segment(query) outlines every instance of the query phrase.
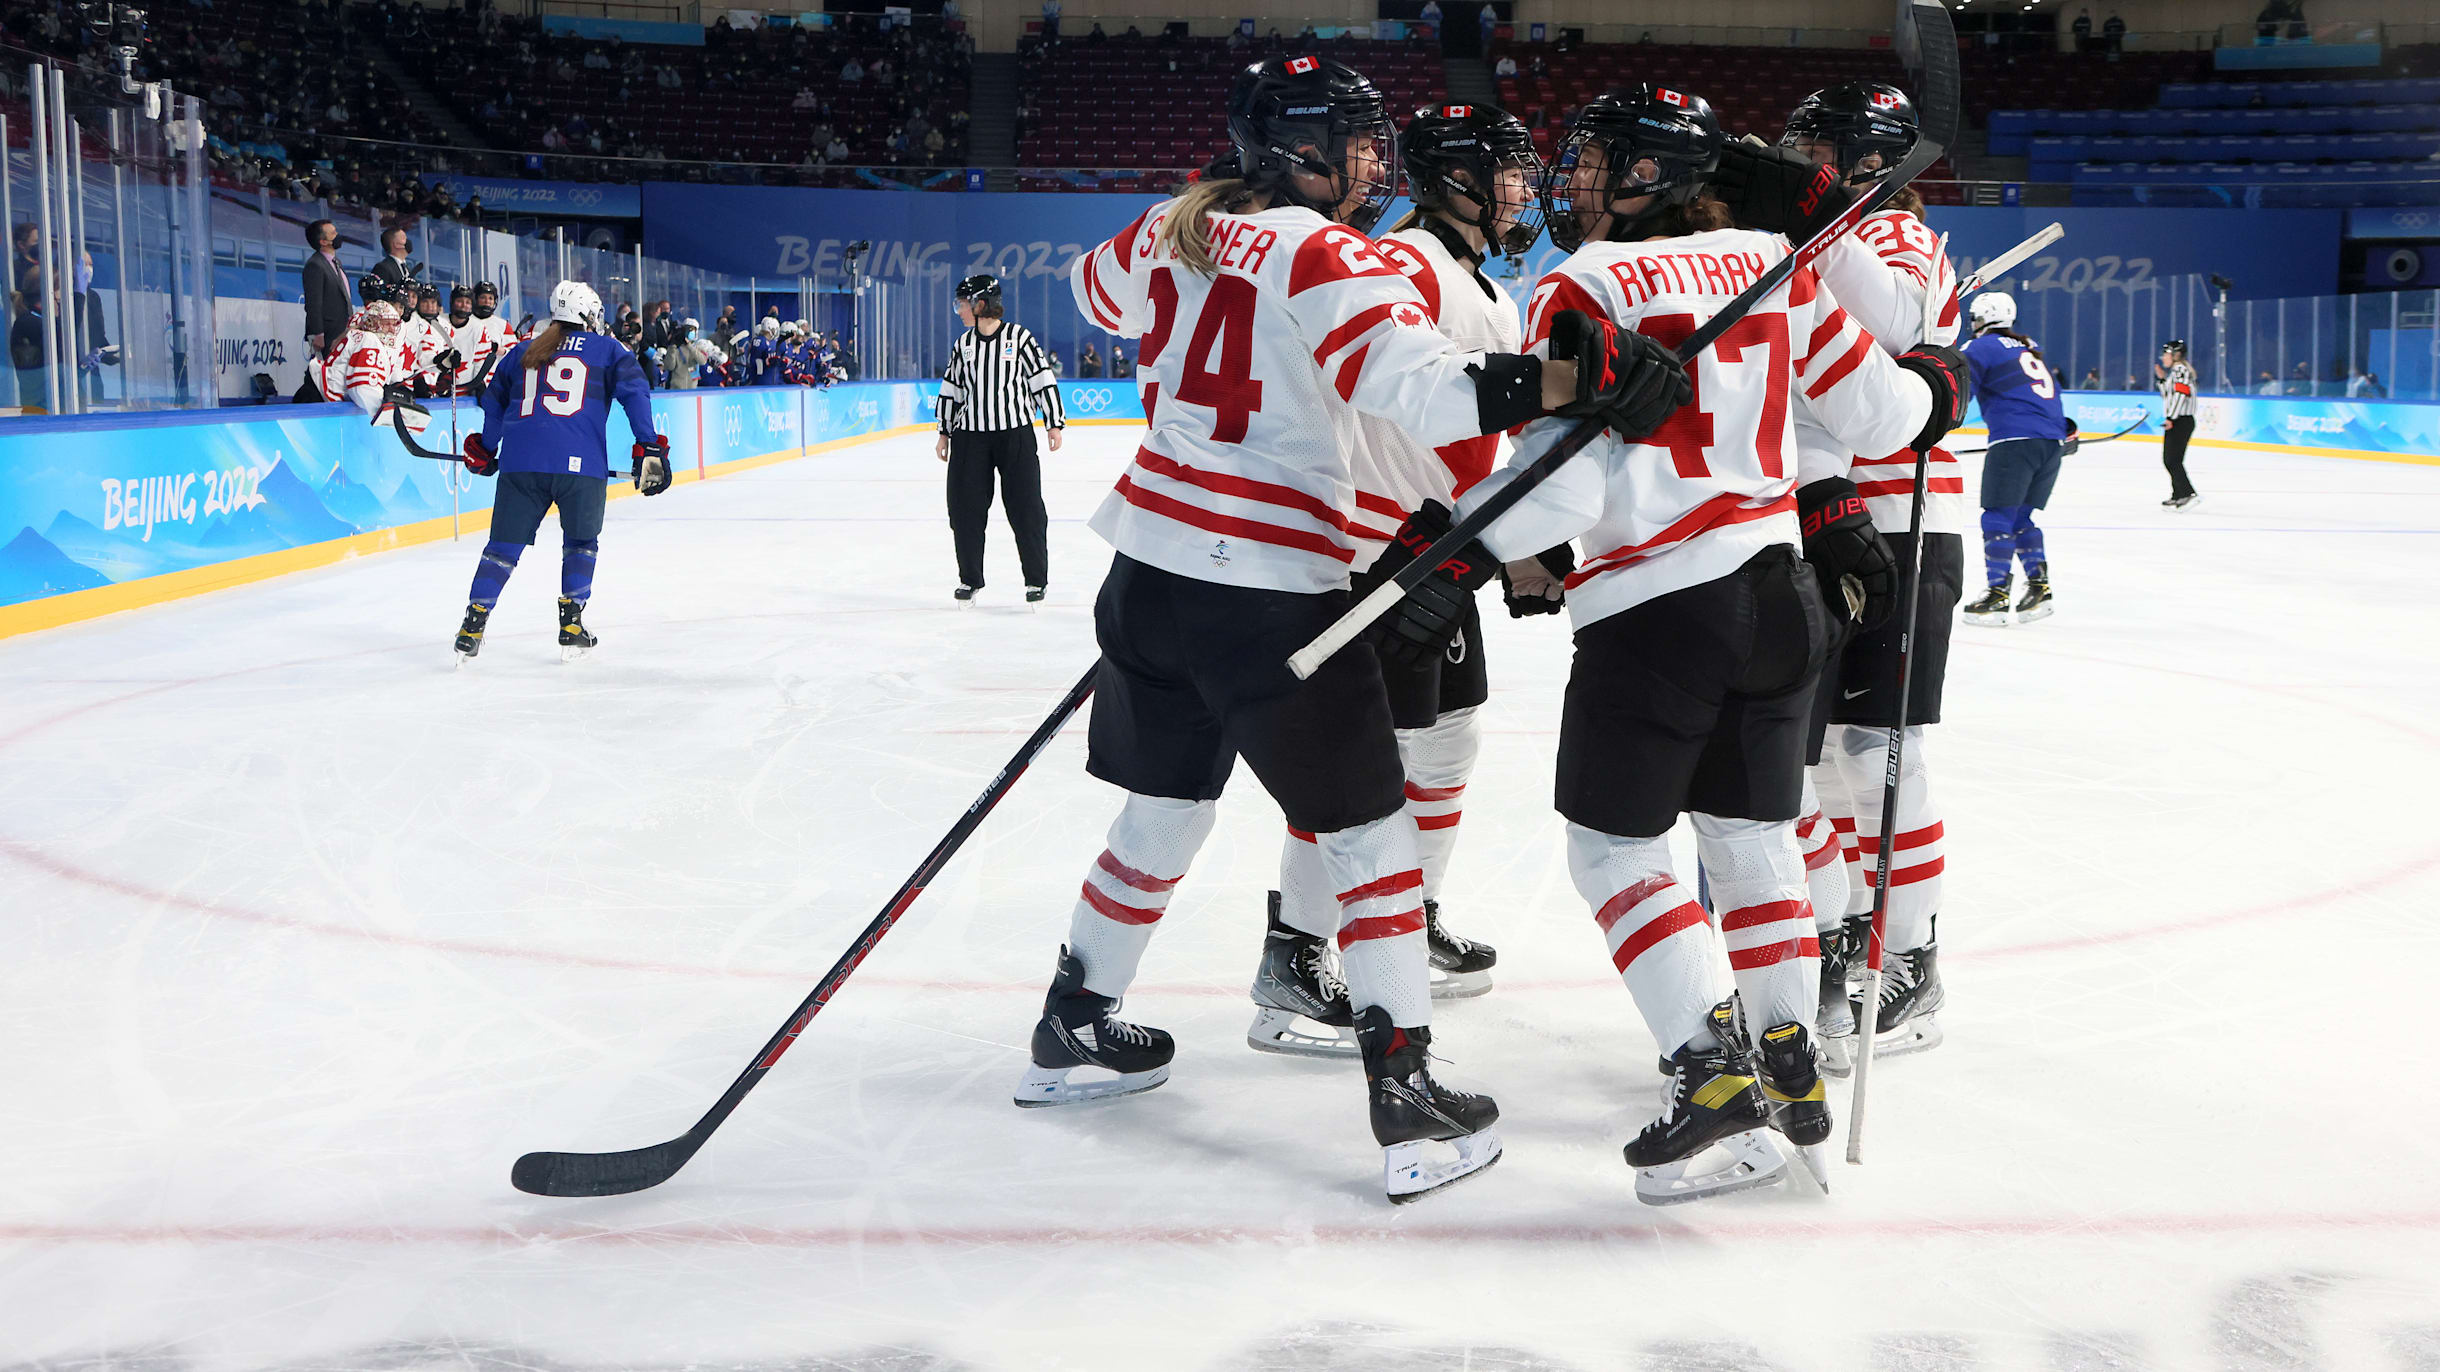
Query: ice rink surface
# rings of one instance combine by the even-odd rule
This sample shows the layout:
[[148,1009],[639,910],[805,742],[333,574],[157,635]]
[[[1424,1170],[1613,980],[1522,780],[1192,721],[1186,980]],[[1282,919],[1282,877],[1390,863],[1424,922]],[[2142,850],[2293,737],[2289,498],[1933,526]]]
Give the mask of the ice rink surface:
[[1488,621],[1494,696],[1445,907],[1453,926],[1499,947],[1496,991],[1437,1009],[1442,1076],[1498,1095],[1510,1151],[1498,1168],[1412,1208],[1385,1204],[1354,1067],[1249,1052],[1246,995],[1283,827],[1242,772],[1127,1005],[1180,1041],[1172,1082],[1147,1096],[1067,1110],[1016,1111],[1009,1099],[1070,906],[1118,798],[1085,774],[1075,723],[706,1150],[669,1185],[623,1199],[541,1200],[507,1185],[521,1151],[630,1148],[678,1134],[707,1105],[1093,657],[1089,604],[1109,554],[1082,523],[1130,453],[1135,431],[1100,427],[1047,456],[1055,585],[1042,614],[1024,613],[1003,531],[980,607],[958,613],[930,438],[902,437],[612,505],[584,664],[556,661],[554,528],[512,582],[476,668],[452,673],[448,648],[480,540],[421,547],[0,643],[10,710],[0,729],[0,1080],[0,1368],[1546,1369],[2440,1369],[2440,1179],[2432,999],[2440,870],[2429,783],[2440,762],[2440,468],[2197,449],[2198,510],[2166,513],[2155,445],[2124,442],[2073,456],[2047,519],[2060,613],[2021,630],[1960,629],[1932,759],[1951,844],[1942,926],[1948,1045],[1876,1072],[1868,1166],[1836,1166],[1829,1198],[1794,1186],[1663,1211],[1637,1204],[1618,1148],[1661,1104],[1653,1048],[1568,877],[1547,792],[1568,641],[1561,620]]

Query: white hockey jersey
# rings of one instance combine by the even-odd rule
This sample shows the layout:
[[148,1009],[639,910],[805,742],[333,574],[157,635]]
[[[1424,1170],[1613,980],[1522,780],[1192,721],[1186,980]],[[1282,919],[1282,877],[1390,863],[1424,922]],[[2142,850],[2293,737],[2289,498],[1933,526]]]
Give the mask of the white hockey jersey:
[[[1482,540],[1495,556],[1510,562],[1581,536],[1584,557],[1567,583],[1567,604],[1577,630],[1658,596],[1728,575],[1765,547],[1801,544],[1793,494],[1798,482],[1795,418],[1805,412],[1854,449],[1884,452],[1920,431],[1931,411],[1930,387],[1891,360],[1807,269],[1801,269],[1696,359],[1694,398],[1644,441],[1629,444],[1607,431],[1485,531]],[[1663,241],[1588,244],[1542,280],[1533,297],[1529,338],[1544,352],[1552,318],[1572,307],[1675,347],[1790,250],[1778,236],[1727,228]],[[1559,440],[1576,422],[1550,415],[1525,427],[1510,464],[1476,486],[1459,508],[1468,513]]]
[[325,400],[345,400],[358,406],[368,416],[378,415],[384,387],[409,380],[415,372],[414,358],[396,336],[351,329],[337,352],[312,364],[312,377]]
[[[1431,499],[1450,506],[1496,466],[1503,435],[1482,435],[1429,449],[1392,421],[1367,414],[1358,416],[1358,446],[1352,458],[1357,511],[1349,529],[1360,545],[1356,566],[1368,566],[1386,546],[1408,514]],[[1412,280],[1439,332],[1461,346],[1491,353],[1516,353],[1522,350],[1520,315],[1514,301],[1457,255],[1430,229],[1419,227],[1391,233],[1375,241],[1383,256]]]
[[428,322],[419,313],[409,313],[398,329],[398,339],[410,358],[410,377],[430,383],[439,380],[433,366],[437,357],[450,346],[450,333],[444,318],[438,317]]
[[461,391],[473,385],[484,370],[487,361],[504,355],[518,340],[508,321],[496,314],[488,318],[470,316],[467,322],[450,329],[450,346],[456,350],[460,358],[454,380],[455,387]]
[[1079,308],[1103,330],[1140,340],[1136,373],[1150,432],[1090,525],[1123,554],[1176,574],[1224,584],[1308,593],[1344,588],[1359,556],[1353,467],[1359,412],[1396,420],[1425,452],[1481,432],[1475,385],[1465,370],[1483,357],[1438,333],[1414,283],[1365,236],[1299,206],[1209,217],[1209,236],[1219,273],[1210,279],[1182,265],[1158,240],[1174,200],[1148,209],[1117,236],[1078,258],[1070,279]]
[[[1855,234],[1834,244],[1814,261],[1819,278],[1850,313],[1893,357],[1925,341],[1954,346],[1960,335],[1958,280],[1937,236],[1915,214],[1885,209],[1862,220]],[[1878,529],[1891,535],[1910,529],[1914,454],[1909,448],[1865,456],[1848,447],[1818,423],[1801,417],[1797,431],[1802,481],[1842,475],[1855,483]],[[1933,448],[1927,469],[1926,532],[1965,533],[1969,528],[1961,463],[1943,446]],[[1935,300],[1933,328],[1924,332],[1926,292]]]

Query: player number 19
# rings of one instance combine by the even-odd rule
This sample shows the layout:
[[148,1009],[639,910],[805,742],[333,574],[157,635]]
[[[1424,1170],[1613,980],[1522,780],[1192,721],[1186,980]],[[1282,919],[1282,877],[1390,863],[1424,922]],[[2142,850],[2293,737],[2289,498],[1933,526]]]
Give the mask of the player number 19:
[[533,416],[540,386],[546,379],[551,393],[539,397],[547,413],[563,417],[576,415],[581,409],[587,373],[586,365],[575,357],[561,357],[553,360],[544,370],[524,370],[524,384],[520,417]]

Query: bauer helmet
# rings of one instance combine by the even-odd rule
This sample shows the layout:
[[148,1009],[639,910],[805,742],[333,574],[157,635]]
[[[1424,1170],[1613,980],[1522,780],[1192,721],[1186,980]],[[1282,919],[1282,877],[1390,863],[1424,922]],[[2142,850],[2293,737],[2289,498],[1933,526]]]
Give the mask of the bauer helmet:
[[[1709,104],[1698,96],[1646,84],[1624,93],[1604,94],[1584,106],[1570,126],[1544,176],[1541,196],[1552,242],[1569,253],[1591,241],[1627,241],[1664,209],[1691,204],[1718,165],[1723,136]],[[1631,213],[1618,210],[1618,200],[1646,196],[1646,204]]]
[[[1513,116],[1490,106],[1444,105],[1418,109],[1400,137],[1401,164],[1410,194],[1419,210],[1449,215],[1485,234],[1488,255],[1523,254],[1541,235],[1542,221],[1539,187],[1543,168],[1527,127]],[[1477,207],[1471,216],[1454,202],[1460,197]]]
[[366,272],[359,280],[359,298],[367,305],[378,302],[386,302],[396,306],[410,305],[413,299],[414,287],[410,284],[393,280],[373,272]]
[[[1306,55],[1266,58],[1241,70],[1228,99],[1228,123],[1240,176],[1256,189],[1270,192],[1274,201],[1302,206],[1363,232],[1370,232],[1398,191],[1398,137],[1380,90],[1359,72],[1328,58]],[[1330,189],[1318,196],[1299,188],[1297,172],[1326,179]]]
[[996,317],[1002,309],[1002,287],[999,278],[990,274],[976,274],[963,279],[954,290],[954,297],[957,302],[971,305],[979,317]]
[[549,316],[552,321],[575,324],[596,332],[603,331],[601,316],[602,302],[594,289],[581,281],[565,280],[554,286],[549,298]]
[[[477,282],[473,289],[473,311],[477,318],[489,318],[497,309],[498,291],[490,281]],[[486,304],[484,297],[489,297],[492,303]]]
[[[1899,88],[1879,82],[1853,81],[1820,90],[1807,97],[1790,116],[1779,144],[1838,167],[1849,184],[1869,183],[1887,174],[1914,148],[1920,136],[1920,120],[1913,100]],[[1877,154],[1879,161],[1869,168],[1862,165]]]
[[2012,328],[2017,316],[2017,306],[2012,296],[2002,291],[1985,291],[1975,296],[1969,305],[1969,317],[1975,331],[1979,333],[1992,328],[2007,329]]
[[2173,338],[2163,343],[2162,348],[2163,353],[2171,354],[2182,360],[2188,356],[2187,342],[2181,338]]

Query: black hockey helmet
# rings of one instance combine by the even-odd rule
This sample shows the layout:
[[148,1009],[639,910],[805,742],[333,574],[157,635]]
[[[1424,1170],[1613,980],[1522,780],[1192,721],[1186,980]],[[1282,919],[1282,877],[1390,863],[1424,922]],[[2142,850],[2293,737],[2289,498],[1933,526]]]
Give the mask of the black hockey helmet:
[[371,272],[367,272],[359,278],[359,292],[361,301],[368,306],[376,302],[386,302],[399,307],[402,315],[412,303],[414,287]]
[[[1605,94],[1586,104],[1574,119],[1543,179],[1542,199],[1552,243],[1571,253],[1588,241],[1626,241],[1663,209],[1691,204],[1718,165],[1724,136],[1710,107],[1701,97],[1645,83],[1627,92]],[[1648,204],[1629,215],[1614,208],[1618,199],[1650,196]]]
[[[1891,172],[1915,146],[1920,136],[1920,122],[1915,103],[1904,91],[1882,82],[1853,81],[1820,90],[1807,97],[1791,115],[1779,144],[1783,147],[1811,151],[1806,145],[1828,145],[1833,161],[1851,185],[1871,182]],[[1876,167],[1865,169],[1860,164],[1877,153],[1881,159]]]
[[2182,359],[2188,355],[2188,349],[2186,341],[2181,338],[2174,338],[2163,342],[2162,351],[2174,354]]
[[[1538,191],[1543,169],[1529,130],[1516,117],[1490,106],[1442,105],[1418,109],[1399,138],[1401,162],[1411,197],[1419,210],[1448,214],[1485,233],[1488,254],[1523,254],[1540,237],[1543,217]],[[1479,209],[1472,218],[1451,203],[1454,196],[1477,202]],[[1504,220],[1508,226],[1495,233],[1493,227]]]
[[[1380,90],[1359,72],[1328,58],[1304,55],[1266,58],[1241,70],[1227,101],[1229,130],[1242,177],[1257,190],[1270,191],[1274,200],[1302,206],[1363,232],[1370,232],[1398,191],[1397,133]],[[1299,189],[1294,176],[1298,171],[1329,179],[1331,192],[1317,198]]]
[[497,300],[499,293],[497,289],[490,281],[479,281],[471,288],[474,296],[479,297],[485,294],[490,294]]
[[954,290],[954,300],[973,305],[978,313],[987,317],[996,317],[1000,312],[1002,304],[1002,287],[998,277],[988,274],[975,274],[962,279]]
[[462,299],[471,303],[474,294],[473,290],[462,284],[452,286],[449,295],[449,301],[453,304]]

